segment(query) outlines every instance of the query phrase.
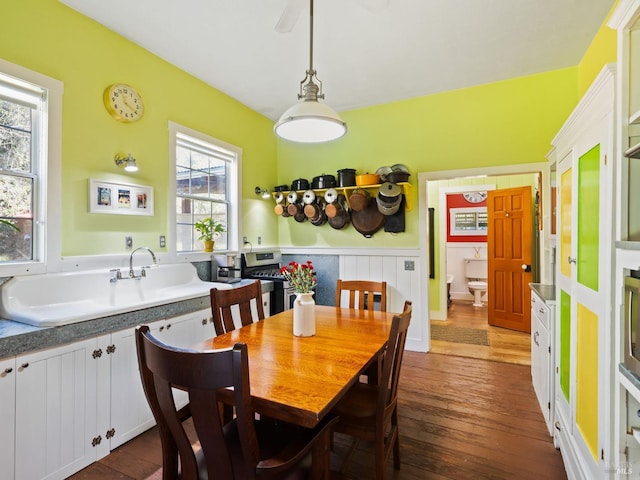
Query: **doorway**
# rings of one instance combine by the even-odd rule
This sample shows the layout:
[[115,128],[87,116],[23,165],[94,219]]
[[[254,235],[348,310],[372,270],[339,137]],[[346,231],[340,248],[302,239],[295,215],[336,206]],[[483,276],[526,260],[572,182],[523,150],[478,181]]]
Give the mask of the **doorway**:
[[[435,272],[431,280],[425,279],[425,298],[427,298],[429,315],[429,338],[431,339],[431,325],[438,326],[452,325],[486,330],[489,337],[489,345],[466,344],[459,342],[448,342],[444,345],[441,340],[430,340],[430,351],[459,355],[528,364],[530,360],[530,335],[489,326],[486,306],[482,308],[472,307],[472,300],[461,298],[455,299],[455,291],[452,305],[447,309],[447,285],[446,244],[443,238],[441,223],[443,218],[441,213],[434,224],[436,232],[430,232],[425,241],[421,243],[421,253],[425,260],[425,265],[430,261],[428,236],[435,233],[433,264]],[[531,174],[541,174],[542,186],[536,183],[536,190],[542,190],[541,199],[549,198],[549,168],[546,162],[533,164],[511,165],[510,166],[422,173],[418,174],[420,194],[420,218],[423,230],[427,232],[428,216],[428,208],[440,209],[439,189],[443,184],[450,187],[469,187],[469,190],[482,190],[487,183],[496,183],[496,188],[502,189],[517,186],[513,183],[523,180],[516,178],[528,174],[530,184],[534,183]],[[543,283],[549,277],[549,254],[547,246],[550,221],[547,214],[539,216],[542,223],[539,247],[541,253],[539,277]],[[499,182],[494,179],[487,180],[488,177],[499,177]],[[544,203],[538,207],[544,212]]]

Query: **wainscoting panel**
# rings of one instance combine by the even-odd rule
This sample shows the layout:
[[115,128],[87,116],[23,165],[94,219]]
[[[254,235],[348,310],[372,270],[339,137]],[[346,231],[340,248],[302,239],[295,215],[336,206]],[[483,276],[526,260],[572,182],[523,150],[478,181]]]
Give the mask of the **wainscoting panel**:
[[339,262],[339,278],[346,280],[356,279],[361,280],[386,281],[388,286],[387,299],[387,312],[401,312],[405,300],[411,300],[413,304],[413,313],[408,335],[406,349],[416,351],[428,351],[428,320],[423,312],[423,304],[420,293],[420,256],[390,255],[381,254],[379,255],[340,255]]

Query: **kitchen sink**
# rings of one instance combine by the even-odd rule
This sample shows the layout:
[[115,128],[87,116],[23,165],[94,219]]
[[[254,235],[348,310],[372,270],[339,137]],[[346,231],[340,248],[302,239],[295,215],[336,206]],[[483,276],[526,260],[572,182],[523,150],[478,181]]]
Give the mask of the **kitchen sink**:
[[211,288],[227,289],[233,287],[229,284],[214,282],[206,282],[199,279],[195,267],[189,263],[161,265],[146,269],[144,277],[130,278],[125,275],[120,279],[115,279],[113,273],[106,270],[93,270],[15,277],[8,281],[0,287],[0,317],[40,327],[52,327],[89,320],[208,295]]

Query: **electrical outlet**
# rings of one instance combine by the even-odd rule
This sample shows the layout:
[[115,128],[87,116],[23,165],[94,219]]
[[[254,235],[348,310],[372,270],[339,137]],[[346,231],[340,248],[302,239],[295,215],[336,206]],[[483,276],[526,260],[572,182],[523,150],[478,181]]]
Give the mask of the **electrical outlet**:
[[132,236],[126,236],[125,239],[125,247],[127,250],[131,250],[133,247],[133,243]]
[[262,237],[260,236],[257,237],[258,245],[261,245],[262,241]]
[[404,263],[404,270],[407,271],[414,271],[415,269],[415,262],[412,260],[405,260]]
[[243,236],[243,243],[246,243],[244,244],[248,243],[248,238],[245,236]]
[[163,235],[162,234],[159,238],[159,247],[161,248],[165,248],[166,246],[166,237]]

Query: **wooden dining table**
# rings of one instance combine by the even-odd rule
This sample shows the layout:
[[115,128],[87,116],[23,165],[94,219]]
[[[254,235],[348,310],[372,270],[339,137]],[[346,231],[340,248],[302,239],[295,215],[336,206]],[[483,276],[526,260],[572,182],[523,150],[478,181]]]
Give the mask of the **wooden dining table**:
[[368,311],[315,305],[316,335],[309,337],[297,337],[293,335],[293,310],[287,310],[262,320],[218,336],[198,344],[195,348],[202,350],[232,347],[235,343],[245,343],[248,347],[251,395],[257,412],[272,418],[311,428],[318,424],[340,399],[384,348],[389,336],[393,314],[376,311]]

